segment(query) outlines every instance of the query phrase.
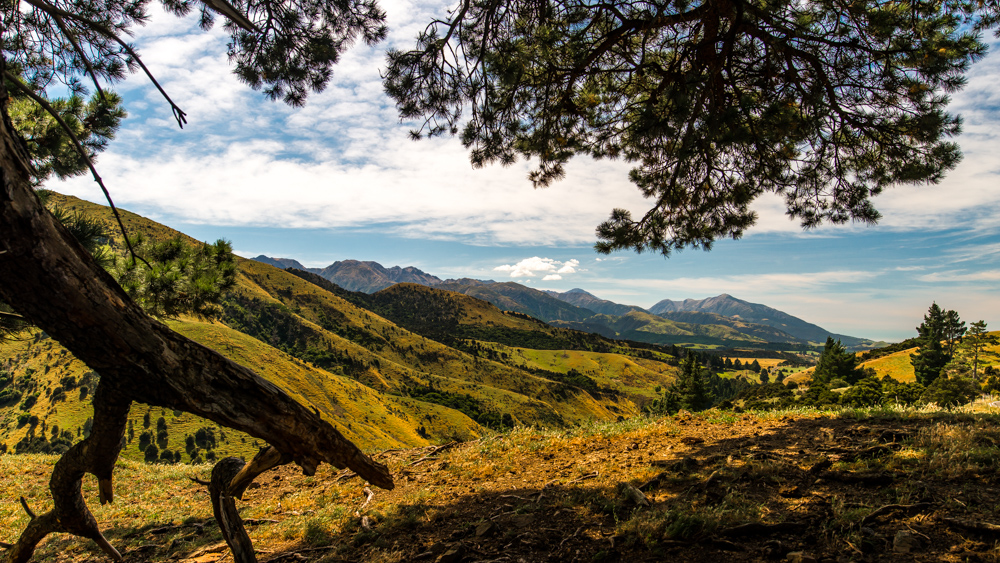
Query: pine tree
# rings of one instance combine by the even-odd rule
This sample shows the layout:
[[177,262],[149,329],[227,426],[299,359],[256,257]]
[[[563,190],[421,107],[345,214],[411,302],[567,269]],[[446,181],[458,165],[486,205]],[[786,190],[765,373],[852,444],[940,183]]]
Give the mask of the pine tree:
[[842,379],[851,385],[864,377],[864,371],[858,367],[859,359],[855,354],[848,352],[839,339],[835,340],[829,335],[823,350],[815,368],[812,380],[817,383],[828,384],[835,379]]
[[910,361],[913,366],[917,382],[927,387],[939,377],[944,366],[949,362],[950,358],[946,352],[942,342],[945,338],[945,328],[947,314],[934,302],[928,310],[923,322],[917,327],[919,347],[916,353],[910,355]]
[[678,377],[671,389],[678,396],[681,407],[692,411],[702,411],[711,405],[712,400],[706,389],[704,369],[698,361],[695,354],[689,353],[681,362]]
[[[529,177],[536,186],[545,186],[565,175],[565,164],[575,155],[623,159],[635,165],[628,177],[654,205],[639,218],[619,208],[598,228],[599,252],[629,249],[667,253],[686,247],[708,248],[719,238],[738,238],[758,219],[750,204],[765,192],[784,196],[787,213],[809,228],[824,222],[876,222],[880,217],[870,198],[897,183],[936,182],[959,161],[959,147],[949,139],[959,132],[959,119],[944,112],[950,93],[962,85],[961,75],[986,49],[963,17],[980,8],[990,18],[998,12],[996,2],[928,2],[921,0],[880,1],[818,0],[807,2],[608,2],[488,0],[464,4],[420,33],[413,51],[390,50],[384,88],[396,101],[401,117],[425,124],[413,137],[460,133],[474,166],[537,158],[538,165]],[[980,19],[972,24],[995,25],[993,19]]]
[[959,353],[970,367],[973,381],[979,381],[980,367],[987,359],[995,359],[1000,358],[999,354],[989,348],[1000,345],[1000,338],[988,332],[987,323],[983,320],[972,323],[958,348]]

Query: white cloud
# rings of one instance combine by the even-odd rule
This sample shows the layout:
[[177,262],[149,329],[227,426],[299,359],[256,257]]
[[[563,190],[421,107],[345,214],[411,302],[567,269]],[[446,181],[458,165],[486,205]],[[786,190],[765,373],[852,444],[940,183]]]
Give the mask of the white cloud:
[[575,259],[571,259],[563,264],[556,273],[563,274],[569,274],[576,273],[579,266],[579,260]]
[[509,273],[511,278],[520,278],[533,277],[537,275],[544,275],[543,281],[554,281],[563,279],[561,274],[569,274],[576,273],[579,262],[576,258],[563,262],[551,259],[535,256],[520,261],[513,265],[507,264],[495,267],[493,271]]

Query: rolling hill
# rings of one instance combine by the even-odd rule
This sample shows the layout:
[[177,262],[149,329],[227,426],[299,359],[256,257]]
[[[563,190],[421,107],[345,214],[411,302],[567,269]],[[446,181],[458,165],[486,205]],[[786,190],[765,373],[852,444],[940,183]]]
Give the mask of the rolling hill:
[[[396,283],[375,294],[346,290],[307,270],[283,270],[260,261],[240,259],[236,288],[224,299],[221,323],[182,319],[169,322],[173,329],[253,369],[329,419],[345,435],[366,449],[420,445],[444,440],[474,438],[487,426],[498,428],[515,424],[561,427],[637,414],[655,388],[673,381],[676,359],[663,351],[612,341],[595,335],[549,326],[523,313],[505,311],[472,296],[409,283]],[[29,338],[0,345],[0,451],[59,451],[88,431],[89,397],[99,377],[46,335],[36,331]],[[252,439],[187,414],[136,404],[131,411],[131,430],[123,455],[142,459],[152,443],[165,460],[184,461],[254,453],[258,444]],[[570,352],[601,355],[606,369],[594,371],[594,377],[575,372],[559,361],[528,362],[523,354],[562,357]],[[160,240],[176,236],[195,242],[170,228],[123,211],[128,230]],[[52,200],[58,205],[111,224],[110,212],[101,206],[54,193]],[[543,299],[568,309],[576,309],[539,292]],[[641,361],[645,375],[637,381],[632,375]]]

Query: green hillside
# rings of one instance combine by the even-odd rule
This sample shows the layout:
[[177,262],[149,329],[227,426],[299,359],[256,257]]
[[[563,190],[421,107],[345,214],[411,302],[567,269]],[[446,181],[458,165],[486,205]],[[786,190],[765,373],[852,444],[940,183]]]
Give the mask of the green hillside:
[[[169,322],[173,329],[256,371],[302,402],[316,408],[352,440],[367,449],[418,445],[479,436],[485,426],[500,428],[516,424],[562,427],[638,413],[655,388],[673,381],[675,358],[654,347],[633,347],[592,334],[552,327],[521,313],[505,311],[473,297],[412,284],[398,284],[371,296],[347,291],[306,272],[295,274],[255,261],[240,259],[236,288],[224,299],[221,323],[182,319]],[[45,334],[37,332],[25,339],[0,345],[0,451],[60,451],[89,431],[90,397],[98,376]],[[252,455],[261,444],[250,438],[188,414],[136,404],[132,409],[124,456],[143,460],[154,443],[157,456],[169,461],[206,460],[227,455]],[[122,215],[128,230],[158,241],[183,234],[127,211]],[[55,193],[50,200],[61,207],[113,224],[108,208]]]

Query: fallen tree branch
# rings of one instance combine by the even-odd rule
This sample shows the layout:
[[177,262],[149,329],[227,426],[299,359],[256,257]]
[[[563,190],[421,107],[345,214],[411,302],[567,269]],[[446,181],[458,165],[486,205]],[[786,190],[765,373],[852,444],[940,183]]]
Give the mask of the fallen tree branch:
[[873,521],[880,516],[895,512],[915,513],[934,506],[936,506],[932,503],[917,503],[908,505],[894,504],[882,506],[871,513],[862,520],[860,524],[865,525]]
[[758,523],[749,523],[736,526],[722,530],[719,534],[728,537],[755,536],[771,535],[778,533],[796,533],[801,532],[808,528],[808,524],[796,522],[785,522],[781,523],[770,524]]
[[594,478],[599,477],[599,472],[595,471],[595,472],[581,476],[571,481],[566,484],[573,484]]
[[364,503],[356,510],[355,515],[360,517],[360,511],[364,509],[370,502],[374,496],[374,492],[368,487],[364,487],[363,491],[366,495],[366,499]]
[[950,526],[972,532],[993,536],[1000,536],[1000,525],[985,522],[969,521],[945,517],[940,517],[937,519]]

